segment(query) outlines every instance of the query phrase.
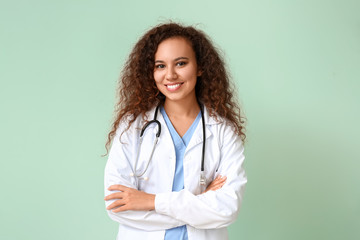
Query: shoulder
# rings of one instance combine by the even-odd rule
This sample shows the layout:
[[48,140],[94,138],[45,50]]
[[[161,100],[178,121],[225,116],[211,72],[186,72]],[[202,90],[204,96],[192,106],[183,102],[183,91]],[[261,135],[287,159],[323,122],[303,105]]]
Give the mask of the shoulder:
[[210,115],[208,109],[205,108],[204,111],[205,125],[207,125],[207,127],[219,142],[220,147],[221,145],[236,142],[242,145],[242,141],[241,138],[236,132],[234,124],[229,120],[226,118],[222,117],[215,113]]
[[234,126],[231,121],[230,121],[226,118],[220,116],[215,112],[214,112],[210,114],[210,112],[208,108],[204,107],[204,111],[205,125],[208,125],[213,127],[211,128],[228,129],[233,129]]

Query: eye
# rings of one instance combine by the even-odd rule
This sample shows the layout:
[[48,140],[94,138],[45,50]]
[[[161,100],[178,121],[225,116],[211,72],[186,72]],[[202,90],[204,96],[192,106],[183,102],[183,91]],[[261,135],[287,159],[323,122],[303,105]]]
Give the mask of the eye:
[[159,64],[155,65],[156,70],[157,69],[161,69],[165,68],[165,65],[163,64]]
[[179,61],[181,62],[177,62],[176,65],[179,66],[183,66],[187,64],[187,62],[183,61]]

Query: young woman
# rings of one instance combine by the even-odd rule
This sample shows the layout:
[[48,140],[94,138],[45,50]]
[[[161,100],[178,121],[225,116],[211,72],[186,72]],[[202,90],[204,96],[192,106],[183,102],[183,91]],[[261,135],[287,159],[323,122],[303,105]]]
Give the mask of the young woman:
[[138,42],[131,53],[122,73],[115,121],[108,137],[107,148],[113,142],[105,170],[105,202],[110,218],[120,223],[119,228],[118,239],[156,239],[223,240],[228,238],[226,227],[235,221],[238,214],[243,196],[244,188],[247,181],[243,167],[244,158],[243,151],[243,142],[245,138],[243,122],[238,105],[234,100],[227,73],[221,58],[205,34],[195,28],[182,26],[174,23],[170,23],[157,26],[146,33]]

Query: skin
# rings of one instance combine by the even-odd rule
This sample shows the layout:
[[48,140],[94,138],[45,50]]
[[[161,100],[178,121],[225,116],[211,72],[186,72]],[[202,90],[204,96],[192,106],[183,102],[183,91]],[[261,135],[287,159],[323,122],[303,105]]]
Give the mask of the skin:
[[[181,37],[174,37],[165,40],[159,44],[155,57],[154,79],[157,87],[165,96],[164,108],[178,134],[182,137],[194,121],[200,110],[200,108],[196,99],[195,88],[197,77],[202,75],[197,66],[196,57],[190,42]],[[109,195],[104,198],[105,201],[112,200],[116,200],[106,208],[115,212],[131,210],[145,211],[155,209],[155,195],[151,194],[121,185],[112,185],[107,189],[111,191],[119,191]],[[211,191],[215,191],[221,188],[226,183],[226,177],[218,176],[209,184],[204,192]]]
[[[106,208],[111,211],[115,213],[130,210],[144,211],[148,211],[155,210],[155,195],[151,194],[121,185],[113,185],[108,188],[108,190],[113,191],[119,191],[121,192],[116,192],[109,195],[104,198],[105,201],[118,199]],[[223,177],[219,175],[210,183],[206,189],[202,194],[208,191],[215,191],[221,188],[225,184],[226,180],[226,176]]]
[[[195,88],[198,76],[201,76],[201,71],[198,70],[195,54],[190,43],[182,37],[174,37],[165,40],[159,44],[157,52],[155,54],[155,62],[154,77],[156,85],[160,92],[164,94],[166,98],[164,104],[164,108],[174,127],[181,137],[184,135],[195,119],[199,112],[200,108],[196,99]],[[174,89],[170,88],[171,86],[175,87]]]

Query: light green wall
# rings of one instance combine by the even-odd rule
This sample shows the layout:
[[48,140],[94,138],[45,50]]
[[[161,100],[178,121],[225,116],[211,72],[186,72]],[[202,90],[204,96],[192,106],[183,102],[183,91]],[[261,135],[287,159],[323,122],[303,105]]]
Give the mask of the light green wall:
[[158,1],[102,1],[98,0],[32,1],[0,1],[0,105],[1,113],[0,136],[1,140],[0,185],[0,239],[62,240],[67,239],[115,239],[117,225],[106,216],[103,200],[103,170],[106,159],[100,157],[112,117],[116,82],[123,63],[132,46],[145,30],[168,19],[196,25],[208,33],[222,50],[236,84],[248,121],[248,141],[246,147],[248,183],[242,209],[237,222],[230,227],[230,239],[262,240],[345,239],[360,239],[360,126],[360,2],[347,0],[337,1],[292,1],[288,0],[258,1]]

